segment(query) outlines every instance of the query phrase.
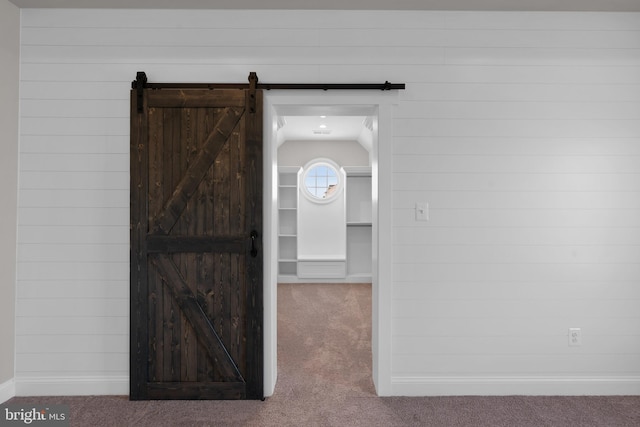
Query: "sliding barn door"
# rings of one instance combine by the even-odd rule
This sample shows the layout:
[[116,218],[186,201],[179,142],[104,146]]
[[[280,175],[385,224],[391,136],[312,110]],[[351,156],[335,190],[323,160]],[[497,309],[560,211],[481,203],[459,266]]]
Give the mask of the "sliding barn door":
[[263,397],[262,275],[262,95],[260,90],[238,89],[133,89],[131,99],[131,330],[130,399],[258,399]]

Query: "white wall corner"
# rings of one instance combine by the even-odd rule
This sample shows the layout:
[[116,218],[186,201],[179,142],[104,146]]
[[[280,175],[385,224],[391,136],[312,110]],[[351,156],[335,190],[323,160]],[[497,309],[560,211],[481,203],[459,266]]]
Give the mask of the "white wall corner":
[[14,379],[9,379],[11,380],[6,381],[0,385],[0,404],[5,402],[12,398],[16,395],[15,391],[16,391],[15,383]]
[[264,303],[264,356],[264,397],[273,396],[277,379],[277,303],[278,263],[277,259],[278,247],[278,239],[277,235],[278,225],[277,187],[278,183],[277,156],[277,149],[278,145],[277,118],[273,106],[269,101],[269,97],[265,95],[263,110],[264,136],[265,146],[263,154],[263,168],[264,172],[263,190],[264,194],[263,201],[263,222],[264,226],[263,239],[263,246],[269,250],[264,250],[264,280],[263,287],[264,293],[263,297]]
[[15,378],[15,396],[57,396],[92,395],[129,395],[129,376],[101,376],[79,377],[49,377]]
[[467,395],[490,396],[517,395],[562,395],[566,396],[583,395],[640,395],[640,376],[611,377],[392,377],[392,395],[401,396],[456,396]]
[[1,78],[0,85],[0,191],[3,200],[0,206],[0,235],[2,239],[0,243],[0,343],[0,381],[4,381],[0,386],[0,402],[13,397],[13,377],[15,373],[15,334],[17,250],[18,178],[19,122],[20,40],[21,13],[19,8],[7,1],[0,1],[0,73]]
[[392,218],[393,204],[392,198],[393,150],[393,98],[384,103],[378,103],[378,120],[374,125],[377,131],[374,137],[374,152],[373,161],[377,164],[378,168],[372,168],[372,185],[376,187],[373,192],[378,196],[377,200],[373,200],[373,238],[374,258],[377,269],[372,272],[373,278],[373,315],[372,336],[373,362],[374,367],[373,378],[378,396],[390,396],[394,394],[391,380],[392,358],[392,323],[391,302],[393,297],[392,286],[392,263],[388,261],[393,259],[393,240],[392,236],[393,222]]

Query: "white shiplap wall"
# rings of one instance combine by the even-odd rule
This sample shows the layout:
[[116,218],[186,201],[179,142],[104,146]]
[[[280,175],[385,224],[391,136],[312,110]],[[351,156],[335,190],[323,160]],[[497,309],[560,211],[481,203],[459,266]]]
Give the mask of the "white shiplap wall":
[[[394,115],[392,205],[393,228],[392,291],[392,340],[389,394],[589,393],[640,393],[640,14],[431,12],[38,10],[22,10],[21,127],[16,383],[18,394],[95,393],[127,393],[128,362],[128,86],[141,69],[154,81],[243,81],[249,71],[257,71],[262,82],[407,82]],[[415,222],[413,208],[417,200],[430,203],[430,222]],[[567,327],[582,327],[583,346],[567,347]]]
[[[393,391],[402,394],[523,394],[640,393],[640,77],[640,22],[638,15],[484,15],[464,14],[451,17],[448,24],[459,29],[450,31],[443,64],[430,68],[423,79],[410,87],[395,116],[394,177]],[[430,203],[430,222],[415,223],[413,209],[416,200]],[[583,346],[568,347],[568,327],[582,328]]]
[[18,137],[19,93],[17,85],[19,78],[19,55],[20,47],[19,38],[20,30],[19,9],[5,0],[0,0],[0,193],[2,197],[0,208],[0,374],[0,404],[15,395],[14,371],[15,359],[15,326],[16,240],[18,170]]

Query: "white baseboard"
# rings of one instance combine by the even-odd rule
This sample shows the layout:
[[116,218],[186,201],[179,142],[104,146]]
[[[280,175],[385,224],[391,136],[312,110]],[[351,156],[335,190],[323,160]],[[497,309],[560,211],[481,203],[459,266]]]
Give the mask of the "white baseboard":
[[479,395],[485,396],[498,395],[640,395],[640,377],[636,376],[627,377],[393,377],[391,383],[391,396],[446,396]]
[[62,396],[85,395],[129,395],[129,378],[126,376],[118,376],[116,377],[19,377],[15,379],[15,396]]
[[5,402],[12,398],[16,395],[15,391],[16,391],[14,379],[11,379],[1,384],[0,385],[0,404]]

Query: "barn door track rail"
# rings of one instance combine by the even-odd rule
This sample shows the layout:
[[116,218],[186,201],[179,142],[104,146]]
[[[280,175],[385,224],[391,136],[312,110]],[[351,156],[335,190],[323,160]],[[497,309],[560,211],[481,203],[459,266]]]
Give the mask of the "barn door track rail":
[[246,89],[255,90],[259,89],[270,90],[321,90],[325,91],[332,90],[379,90],[384,91],[405,89],[405,83],[390,83],[388,80],[381,84],[371,83],[259,83],[257,73],[251,72],[248,79],[249,83],[149,83],[145,71],[137,72],[136,79],[132,83],[132,89],[137,90],[138,102],[138,112],[142,112],[143,89]]

